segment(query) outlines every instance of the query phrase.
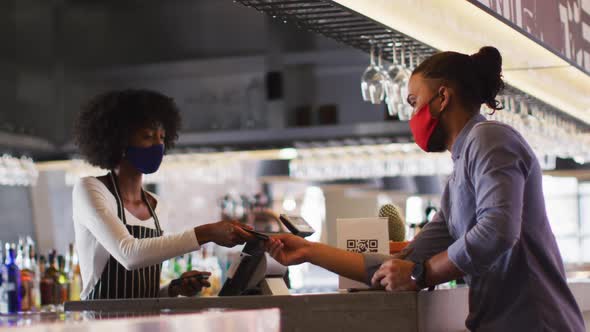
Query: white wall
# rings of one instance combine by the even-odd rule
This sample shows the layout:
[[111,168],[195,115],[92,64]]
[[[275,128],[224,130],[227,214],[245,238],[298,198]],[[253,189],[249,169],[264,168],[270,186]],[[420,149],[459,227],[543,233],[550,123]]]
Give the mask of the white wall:
[[16,242],[19,235],[24,236],[29,235],[35,237],[35,230],[33,224],[33,217],[31,211],[31,199],[28,187],[0,186],[0,241],[7,242]]
[[[329,245],[336,246],[336,218],[354,218],[373,217],[378,216],[379,208],[386,203],[392,203],[400,207],[402,213],[404,213],[405,201],[406,195],[381,193],[376,191],[372,191],[353,189],[349,187],[335,186],[324,186],[322,189],[324,193],[326,205],[326,220],[327,242]],[[385,195],[388,202],[383,201],[383,195]]]
[[31,188],[32,206],[32,210],[37,237],[38,250],[41,254],[45,254],[50,250],[55,249],[60,253],[65,253],[68,247],[68,244],[74,242],[74,236],[72,214],[72,197],[71,188],[65,184],[65,171],[44,171],[39,174],[37,185]]

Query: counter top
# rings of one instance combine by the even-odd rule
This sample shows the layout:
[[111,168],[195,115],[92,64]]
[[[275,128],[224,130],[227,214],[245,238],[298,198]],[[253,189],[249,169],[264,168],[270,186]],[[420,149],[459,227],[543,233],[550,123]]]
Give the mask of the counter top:
[[[136,319],[148,322],[156,321],[161,322],[176,321],[176,316],[180,314],[184,317],[188,313],[208,316],[212,314],[230,317],[241,310],[258,310],[273,309],[278,318],[276,322],[282,331],[374,331],[392,328],[402,331],[465,331],[464,323],[468,310],[468,287],[437,290],[433,292],[402,292],[394,293],[379,291],[367,291],[351,293],[341,293],[281,296],[259,296],[213,297],[83,301],[65,303],[66,313],[46,313],[0,316],[0,325],[5,326],[46,324],[52,322],[66,322],[55,326],[64,325],[95,323],[99,320],[118,318],[119,323]],[[590,325],[590,282],[580,282],[576,281],[569,284],[584,315],[587,325]],[[177,331],[166,325],[164,331]],[[122,327],[134,329],[132,325]]]
[[278,309],[264,309],[262,310],[234,311],[215,311],[178,315],[155,316],[151,315],[131,318],[127,316],[119,319],[96,320],[94,313],[70,313],[61,315],[69,315],[73,322],[65,318],[66,324],[55,324],[47,323],[22,326],[23,321],[19,324],[20,328],[0,328],[0,331],[16,331],[23,332],[32,331],[59,332],[65,331],[70,332],[95,331],[99,332],[108,331],[151,331],[174,332],[184,332],[193,327],[199,331],[214,332],[237,331],[254,332],[263,331],[276,332],[280,331],[280,314]]
[[74,311],[66,312],[62,311],[30,312],[26,312],[15,314],[0,314],[0,327],[13,326],[29,326],[52,323],[67,323],[80,322],[94,320],[100,320],[122,318],[149,317],[152,316],[168,315],[175,314],[169,310],[164,310],[160,312],[120,312],[98,311]]
[[[255,309],[275,307],[281,310],[281,331],[364,331],[382,330],[391,326],[401,331],[465,331],[464,322],[468,312],[468,287],[458,288],[437,290],[432,292],[400,292],[394,293],[379,291],[367,291],[355,293],[318,294],[312,295],[216,297],[202,298],[171,298],[136,300],[112,300],[73,302],[66,304],[66,310],[74,311],[89,310],[107,312],[121,312],[133,308],[133,312],[175,312],[179,313],[203,310],[214,308],[233,309]],[[570,281],[569,284],[578,302],[587,322],[590,317],[590,282]]]
[[280,308],[281,318],[281,331],[378,331],[388,326],[398,328],[402,331],[417,331],[417,297],[415,292],[389,293],[376,291],[372,292],[320,294],[309,295],[270,296],[203,297],[199,298],[169,298],[126,300],[107,300],[72,302],[66,303],[65,310],[70,311],[121,312],[165,312],[182,313],[199,311],[215,308],[235,310],[273,308]]

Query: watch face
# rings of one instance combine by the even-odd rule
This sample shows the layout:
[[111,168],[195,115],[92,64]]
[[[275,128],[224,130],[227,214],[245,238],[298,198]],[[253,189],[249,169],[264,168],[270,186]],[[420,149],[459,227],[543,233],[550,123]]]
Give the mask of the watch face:
[[424,265],[421,263],[416,263],[414,267],[411,275],[411,279],[415,281],[421,281],[422,277],[423,279],[424,269]]

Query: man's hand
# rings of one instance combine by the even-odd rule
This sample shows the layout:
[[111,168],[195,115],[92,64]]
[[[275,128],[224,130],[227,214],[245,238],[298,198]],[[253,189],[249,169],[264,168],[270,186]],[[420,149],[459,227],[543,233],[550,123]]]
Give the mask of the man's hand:
[[290,265],[295,265],[303,263],[307,261],[309,253],[310,242],[300,237],[289,234],[282,234],[271,237],[265,244],[265,248],[273,258],[283,265],[287,266]]
[[376,288],[383,288],[388,291],[415,291],[417,288],[415,281],[410,278],[415,264],[413,262],[399,259],[392,259],[383,263],[377,272],[373,275],[372,282],[372,286]]

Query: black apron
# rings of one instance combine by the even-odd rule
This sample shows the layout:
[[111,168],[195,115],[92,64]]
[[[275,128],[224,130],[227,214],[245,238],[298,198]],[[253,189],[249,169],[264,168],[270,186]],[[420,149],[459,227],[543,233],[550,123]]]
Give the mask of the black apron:
[[[159,293],[161,264],[158,264],[129,271],[124,267],[111,255],[101,275],[94,288],[88,296],[87,300],[104,299],[143,298],[157,298]],[[161,236],[162,234],[158,219],[147,198],[147,194],[142,189],[142,198],[148,207],[151,215],[153,217],[156,229],[153,229],[141,226],[131,226],[126,224],[123,202],[120,196],[116,179],[114,172],[110,172],[109,177],[111,181],[107,181],[107,187],[116,199],[118,211],[118,216],[126,227],[131,235],[138,239],[153,238]]]

